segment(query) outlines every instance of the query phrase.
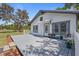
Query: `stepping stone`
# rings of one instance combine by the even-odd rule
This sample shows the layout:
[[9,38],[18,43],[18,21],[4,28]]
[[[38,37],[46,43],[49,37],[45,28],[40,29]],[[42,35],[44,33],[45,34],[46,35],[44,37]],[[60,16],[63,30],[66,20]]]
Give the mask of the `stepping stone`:
[[11,47],[17,45],[13,42],[10,42],[9,45]]
[[10,49],[9,45],[5,45],[3,48],[3,51],[9,50]]

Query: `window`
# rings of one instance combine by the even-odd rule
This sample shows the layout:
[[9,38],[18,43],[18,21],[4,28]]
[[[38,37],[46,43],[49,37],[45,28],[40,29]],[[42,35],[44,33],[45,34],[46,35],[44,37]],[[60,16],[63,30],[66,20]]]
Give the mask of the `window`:
[[43,17],[40,17],[40,21],[43,21]]
[[48,24],[45,24],[45,33],[48,33],[49,28],[47,27],[49,27]]
[[37,33],[38,31],[38,25],[34,25],[33,28],[33,32]]

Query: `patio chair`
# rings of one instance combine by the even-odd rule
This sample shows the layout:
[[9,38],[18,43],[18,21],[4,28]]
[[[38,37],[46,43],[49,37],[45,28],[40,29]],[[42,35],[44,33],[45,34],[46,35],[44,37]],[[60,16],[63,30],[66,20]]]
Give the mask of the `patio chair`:
[[69,33],[68,32],[67,37],[71,37],[71,34]]
[[65,35],[67,36],[63,38],[65,39],[63,40],[71,40],[72,39],[72,35],[69,33]]
[[48,34],[48,37],[51,38],[55,38],[55,34]]
[[54,39],[58,39],[63,40],[63,36],[58,34],[56,35],[55,35]]

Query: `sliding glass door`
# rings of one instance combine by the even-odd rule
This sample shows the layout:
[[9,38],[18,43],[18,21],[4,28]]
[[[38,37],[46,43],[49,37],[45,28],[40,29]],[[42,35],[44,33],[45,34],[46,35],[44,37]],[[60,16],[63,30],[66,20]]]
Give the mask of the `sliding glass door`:
[[60,25],[60,35],[66,35],[66,22],[61,22]]
[[60,28],[59,23],[53,23],[52,26],[52,33],[55,34],[59,35],[60,29],[59,31]]
[[70,33],[70,21],[64,21],[62,22],[53,23],[52,26],[52,33],[59,35],[65,36],[66,34]]

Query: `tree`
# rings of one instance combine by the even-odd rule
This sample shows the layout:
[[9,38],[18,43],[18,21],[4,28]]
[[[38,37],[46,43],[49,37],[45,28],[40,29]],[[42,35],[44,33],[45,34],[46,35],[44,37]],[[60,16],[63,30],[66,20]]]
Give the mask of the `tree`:
[[0,20],[5,21],[5,23],[13,22],[11,23],[14,24],[16,28],[16,30],[20,31],[20,29],[21,31],[24,24],[28,24],[28,18],[29,20],[28,14],[26,10],[21,10],[19,9],[15,12],[13,7],[12,7],[7,4],[3,4],[5,3],[1,4],[0,9]]
[[65,6],[61,8],[57,8],[56,10],[66,10],[68,8]]
[[4,21],[6,22],[4,23],[7,23],[11,21],[11,16],[14,10],[12,7],[7,4],[3,4],[5,3],[1,4],[0,9],[0,19]]
[[79,10],[79,3],[67,3],[64,5],[68,8],[72,8],[70,7],[72,6],[78,10]]
[[70,7],[72,6],[78,10],[79,10],[79,3],[65,3],[64,7],[60,8],[57,8],[57,10],[64,10],[72,8]]
[[19,31],[23,31],[22,30],[24,24],[28,24],[28,18],[29,20],[28,14],[26,10],[23,10],[17,9],[17,11],[15,15],[13,15],[13,20],[17,30]]

